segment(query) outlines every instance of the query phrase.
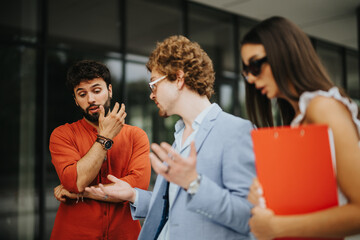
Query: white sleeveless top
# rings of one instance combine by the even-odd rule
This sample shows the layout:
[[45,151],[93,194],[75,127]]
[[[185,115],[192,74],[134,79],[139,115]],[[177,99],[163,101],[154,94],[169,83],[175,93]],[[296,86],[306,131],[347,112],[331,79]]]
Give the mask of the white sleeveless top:
[[299,102],[299,106],[300,114],[294,118],[292,122],[291,121],[291,126],[297,126],[301,123],[305,116],[307,107],[310,102],[314,97],[319,96],[331,97],[343,103],[349,110],[352,116],[352,118],[357,128],[359,136],[360,134],[360,121],[357,117],[358,113],[358,106],[353,102],[349,102],[351,101],[347,98],[342,96],[341,95],[338,88],[337,87],[332,87],[329,91],[317,90],[319,91],[309,92],[304,92],[300,97]]
[[[322,96],[336,99],[342,103],[348,108],[350,113],[351,113],[352,119],[355,124],[357,128],[358,133],[360,136],[360,121],[357,117],[358,111],[358,107],[354,102],[350,102],[348,98],[341,96],[338,87],[334,87],[327,91],[320,90],[312,92],[304,92],[300,97],[299,102],[299,106],[300,114],[294,118],[291,124],[292,128],[300,125],[304,118],[306,113],[306,110],[311,100],[317,96]],[[347,203],[347,200],[338,186],[338,193],[339,205],[343,205]],[[333,165],[336,174],[336,164],[335,155],[333,155]],[[360,148],[360,141],[359,146]]]

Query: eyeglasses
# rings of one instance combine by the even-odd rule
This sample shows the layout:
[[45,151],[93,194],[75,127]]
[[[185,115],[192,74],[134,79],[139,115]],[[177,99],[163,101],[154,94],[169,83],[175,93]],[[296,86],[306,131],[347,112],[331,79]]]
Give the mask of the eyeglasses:
[[149,83],[149,87],[151,91],[154,91],[156,87],[155,84],[160,81],[166,78],[168,76],[166,75],[163,76]]
[[262,58],[257,60],[251,60],[249,63],[249,65],[245,65],[243,62],[243,70],[242,74],[247,81],[248,75],[250,73],[254,76],[258,76],[261,72],[261,68],[263,63],[267,62],[267,56],[266,56]]

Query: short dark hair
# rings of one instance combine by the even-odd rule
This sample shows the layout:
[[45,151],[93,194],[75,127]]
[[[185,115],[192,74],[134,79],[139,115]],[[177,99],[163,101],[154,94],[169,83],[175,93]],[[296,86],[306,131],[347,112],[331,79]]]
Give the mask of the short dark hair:
[[106,84],[108,88],[111,83],[111,77],[109,69],[103,64],[99,62],[92,60],[83,60],[76,63],[70,67],[67,73],[67,79],[66,84],[72,94],[73,92],[75,87],[79,85],[82,81],[87,81],[91,80],[95,78],[102,78],[106,83]]
[[202,49],[198,43],[190,41],[187,37],[179,35],[177,36],[171,36],[167,38],[162,42],[158,42],[156,47],[151,54],[147,63],[146,66],[149,71],[156,70],[163,74],[169,76],[166,78],[170,81],[176,81],[176,72],[181,69],[184,73],[185,84],[192,90],[196,92],[201,96],[206,95],[209,99],[214,92],[213,87],[215,78],[215,74],[212,62],[206,52]]

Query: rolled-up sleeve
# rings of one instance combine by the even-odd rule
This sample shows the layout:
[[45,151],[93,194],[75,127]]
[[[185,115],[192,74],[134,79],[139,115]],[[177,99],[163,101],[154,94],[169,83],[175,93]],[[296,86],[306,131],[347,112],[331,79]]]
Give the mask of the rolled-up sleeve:
[[76,184],[77,178],[77,162],[81,157],[79,152],[74,141],[66,132],[63,128],[63,126],[60,126],[53,131],[50,138],[49,149],[51,154],[52,162],[56,170],[58,176],[62,185],[68,190],[75,193],[79,192]]

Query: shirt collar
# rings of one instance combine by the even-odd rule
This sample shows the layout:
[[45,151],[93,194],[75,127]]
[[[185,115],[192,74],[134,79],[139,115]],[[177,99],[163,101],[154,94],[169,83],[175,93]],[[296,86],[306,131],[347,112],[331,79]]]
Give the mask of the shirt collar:
[[[214,103],[204,109],[201,113],[197,116],[192,124],[192,127],[195,131],[199,127],[206,116],[209,112],[216,104]],[[181,119],[180,119],[176,122],[175,127],[175,134],[180,132],[185,126],[184,121]]]
[[87,130],[97,133],[97,129],[90,124],[84,119],[86,118],[82,118],[80,121],[81,123]]

